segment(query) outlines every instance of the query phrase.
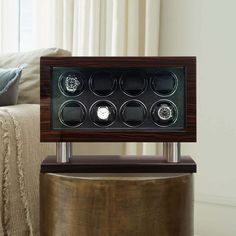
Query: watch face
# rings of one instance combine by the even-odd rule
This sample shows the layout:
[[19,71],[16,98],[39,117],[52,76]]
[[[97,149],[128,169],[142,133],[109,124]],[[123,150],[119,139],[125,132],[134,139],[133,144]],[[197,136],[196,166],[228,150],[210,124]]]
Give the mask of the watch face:
[[151,115],[154,122],[158,125],[164,127],[171,125],[176,122],[178,115],[178,110],[175,104],[172,102],[168,100],[161,100],[155,103],[154,103],[151,109]]
[[73,72],[66,72],[61,75],[58,82],[59,87],[62,93],[67,96],[77,96],[81,94],[84,89],[84,77],[82,73],[78,72]]
[[102,120],[108,120],[109,115],[110,111],[109,113],[109,108],[107,107],[98,107],[97,114],[98,118]]
[[80,84],[80,82],[76,76],[74,75],[68,75],[66,78],[65,83],[66,89],[69,93],[70,92],[74,93],[77,89]]
[[168,120],[172,118],[173,117],[172,110],[167,104],[162,104],[158,110],[158,115],[160,118],[160,119],[164,120]]
[[110,102],[106,100],[101,100],[96,102],[92,105],[92,106],[90,110],[90,115],[91,119],[96,126],[103,127],[109,126],[113,124],[113,123],[116,119],[116,107]]

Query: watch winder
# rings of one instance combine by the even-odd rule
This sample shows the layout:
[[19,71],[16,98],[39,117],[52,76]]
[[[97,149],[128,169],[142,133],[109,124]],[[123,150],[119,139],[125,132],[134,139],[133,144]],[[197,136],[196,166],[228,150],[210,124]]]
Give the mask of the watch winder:
[[[69,162],[68,154],[63,157],[62,150],[70,149],[68,142],[100,141],[131,142],[141,141],[146,142],[165,142],[164,149],[165,163],[158,158],[153,159],[164,168],[158,171],[196,171],[196,164],[189,158],[180,160],[179,146],[178,142],[196,142],[196,59],[192,57],[77,57],[65,58],[41,57],[41,142],[58,142],[58,162]],[[118,169],[119,157],[115,172],[125,170],[124,163]],[[114,159],[106,156],[103,163],[108,161],[111,166]],[[141,163],[132,159],[130,163],[136,162],[133,172],[138,164],[145,165],[140,158]],[[179,164],[173,169],[168,165],[171,161]],[[151,171],[151,168],[146,166],[144,171]],[[68,172],[72,167],[66,167]],[[153,164],[153,160],[149,161]]]
[[[193,193],[192,180],[192,173],[196,172],[196,164],[190,156],[180,156],[180,142],[196,142],[196,57],[63,57],[59,58],[49,57],[41,57],[40,78],[41,95],[40,108],[40,137],[42,142],[57,142],[57,156],[47,156],[41,165],[40,186],[41,229],[43,233],[67,235],[83,235],[97,223],[102,230],[101,234],[96,231],[91,231],[92,235],[125,235],[135,234],[144,235],[150,228],[150,224],[155,225],[148,235],[180,235],[188,236],[192,235],[192,197]],[[72,147],[71,142],[164,142],[163,149],[163,156],[145,156],[139,155],[133,156],[99,155],[72,155]],[[117,212],[119,223],[110,227],[111,215]],[[128,219],[120,223],[119,218]],[[94,182],[93,175],[99,176]],[[65,218],[62,213],[69,211]]]
[[90,141],[116,141],[133,142],[137,141],[168,142],[196,142],[196,78],[195,57],[177,57],[173,58],[157,57],[83,57],[61,58],[41,57],[41,142],[56,142],[71,141],[77,142]]

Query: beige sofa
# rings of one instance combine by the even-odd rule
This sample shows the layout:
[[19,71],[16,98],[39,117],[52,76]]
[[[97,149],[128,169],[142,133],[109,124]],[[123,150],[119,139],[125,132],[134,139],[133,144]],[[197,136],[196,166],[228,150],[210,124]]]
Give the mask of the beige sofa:
[[40,143],[40,129],[39,80],[39,58],[42,56],[70,56],[70,52],[58,49],[52,48],[23,53],[12,54],[4,55],[0,55],[0,68],[5,68],[16,67],[25,63],[27,65],[22,74],[18,104],[13,106],[0,107],[0,199],[0,235],[20,236],[23,235],[39,235],[39,177],[40,163],[45,156],[55,153],[55,144]]

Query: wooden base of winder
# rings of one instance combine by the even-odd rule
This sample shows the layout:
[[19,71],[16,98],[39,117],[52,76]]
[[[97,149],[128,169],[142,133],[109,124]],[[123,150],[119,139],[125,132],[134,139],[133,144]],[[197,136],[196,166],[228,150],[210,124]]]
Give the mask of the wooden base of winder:
[[193,159],[189,156],[181,156],[181,162],[175,163],[166,162],[162,156],[129,156],[107,155],[96,155],[92,156],[73,156],[68,163],[58,163],[55,156],[49,156],[42,162],[41,167],[41,172],[44,173],[195,173],[197,168],[196,164]]
[[86,173],[46,173],[45,169],[40,175],[40,214],[41,236],[71,236],[75,235],[84,236],[193,236],[193,174],[189,173]]

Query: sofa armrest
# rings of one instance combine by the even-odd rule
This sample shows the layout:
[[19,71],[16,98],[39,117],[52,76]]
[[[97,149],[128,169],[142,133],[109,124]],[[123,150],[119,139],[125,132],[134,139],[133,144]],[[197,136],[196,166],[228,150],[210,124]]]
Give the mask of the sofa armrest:
[[39,231],[39,181],[40,163],[46,156],[55,154],[55,143],[40,143],[40,106],[37,104],[22,104],[12,106],[0,107],[0,184],[0,190],[2,194],[0,194],[0,208],[1,212],[0,217],[0,235],[26,235],[30,232],[34,235],[38,235]]

